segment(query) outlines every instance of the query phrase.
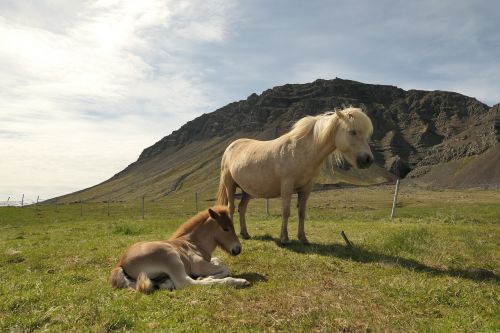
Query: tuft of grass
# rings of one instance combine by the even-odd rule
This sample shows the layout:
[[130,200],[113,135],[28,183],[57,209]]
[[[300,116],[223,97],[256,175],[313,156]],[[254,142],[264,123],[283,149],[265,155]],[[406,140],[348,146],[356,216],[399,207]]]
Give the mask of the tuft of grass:
[[383,244],[383,248],[390,254],[395,254],[395,255],[404,253],[413,254],[426,251],[434,242],[432,233],[426,227],[415,227],[417,228],[405,229],[406,230],[392,232],[386,239]]

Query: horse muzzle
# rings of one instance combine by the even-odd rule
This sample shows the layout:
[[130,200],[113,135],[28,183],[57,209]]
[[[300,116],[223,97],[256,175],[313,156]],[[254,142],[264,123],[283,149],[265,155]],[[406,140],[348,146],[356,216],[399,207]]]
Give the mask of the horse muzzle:
[[230,254],[233,256],[235,256],[241,253],[242,247],[241,249],[241,245],[237,245],[235,246],[231,249]]
[[356,160],[357,166],[360,169],[365,169],[371,166],[372,163],[373,165],[374,160],[373,156],[369,154],[361,154],[363,155],[358,155]]

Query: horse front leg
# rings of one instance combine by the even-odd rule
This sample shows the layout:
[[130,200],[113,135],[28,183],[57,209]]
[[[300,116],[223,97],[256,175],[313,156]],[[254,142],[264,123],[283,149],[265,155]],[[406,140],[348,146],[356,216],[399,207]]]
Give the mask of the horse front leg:
[[298,238],[301,243],[305,244],[309,244],[305,234],[305,216],[307,200],[308,200],[311,190],[311,188],[307,188],[298,192],[298,214],[299,218],[298,229]]
[[290,243],[288,235],[288,220],[290,216],[290,209],[291,199],[293,191],[293,186],[282,185],[281,191],[282,205],[282,222],[280,239],[280,243],[284,245]]

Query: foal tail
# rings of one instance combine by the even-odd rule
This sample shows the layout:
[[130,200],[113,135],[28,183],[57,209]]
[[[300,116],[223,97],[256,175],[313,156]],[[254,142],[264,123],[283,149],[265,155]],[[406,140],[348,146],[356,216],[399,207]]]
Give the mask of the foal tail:
[[138,277],[137,281],[132,280],[127,277],[124,272],[122,266],[117,266],[119,267],[114,268],[110,276],[109,281],[114,288],[130,288],[143,293],[147,294],[155,288],[153,283],[144,272],[140,273]]
[[218,191],[216,203],[218,205],[223,205],[227,206],[228,204],[228,200],[226,188],[221,173],[221,178]]

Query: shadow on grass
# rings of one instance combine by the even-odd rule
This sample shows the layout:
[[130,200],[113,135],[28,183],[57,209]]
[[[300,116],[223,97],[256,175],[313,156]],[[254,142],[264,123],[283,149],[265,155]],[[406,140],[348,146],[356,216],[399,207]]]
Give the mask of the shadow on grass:
[[500,276],[489,270],[482,268],[461,269],[455,268],[444,268],[428,266],[416,260],[390,255],[379,253],[362,247],[356,246],[350,249],[338,243],[327,244],[313,243],[305,245],[293,239],[289,245],[282,245],[278,239],[268,235],[261,236],[251,237],[255,240],[274,242],[280,247],[293,252],[307,254],[316,254],[350,260],[362,263],[371,263],[378,262],[401,267],[419,272],[424,272],[429,274],[438,276],[446,275],[452,277],[456,277],[470,279],[476,281],[483,281],[492,280],[490,281],[500,282]]
[[256,282],[267,282],[268,280],[266,277],[260,274],[252,272],[246,272],[248,273],[243,273],[239,274],[231,275],[231,277],[238,278],[246,279],[248,281],[253,283]]

